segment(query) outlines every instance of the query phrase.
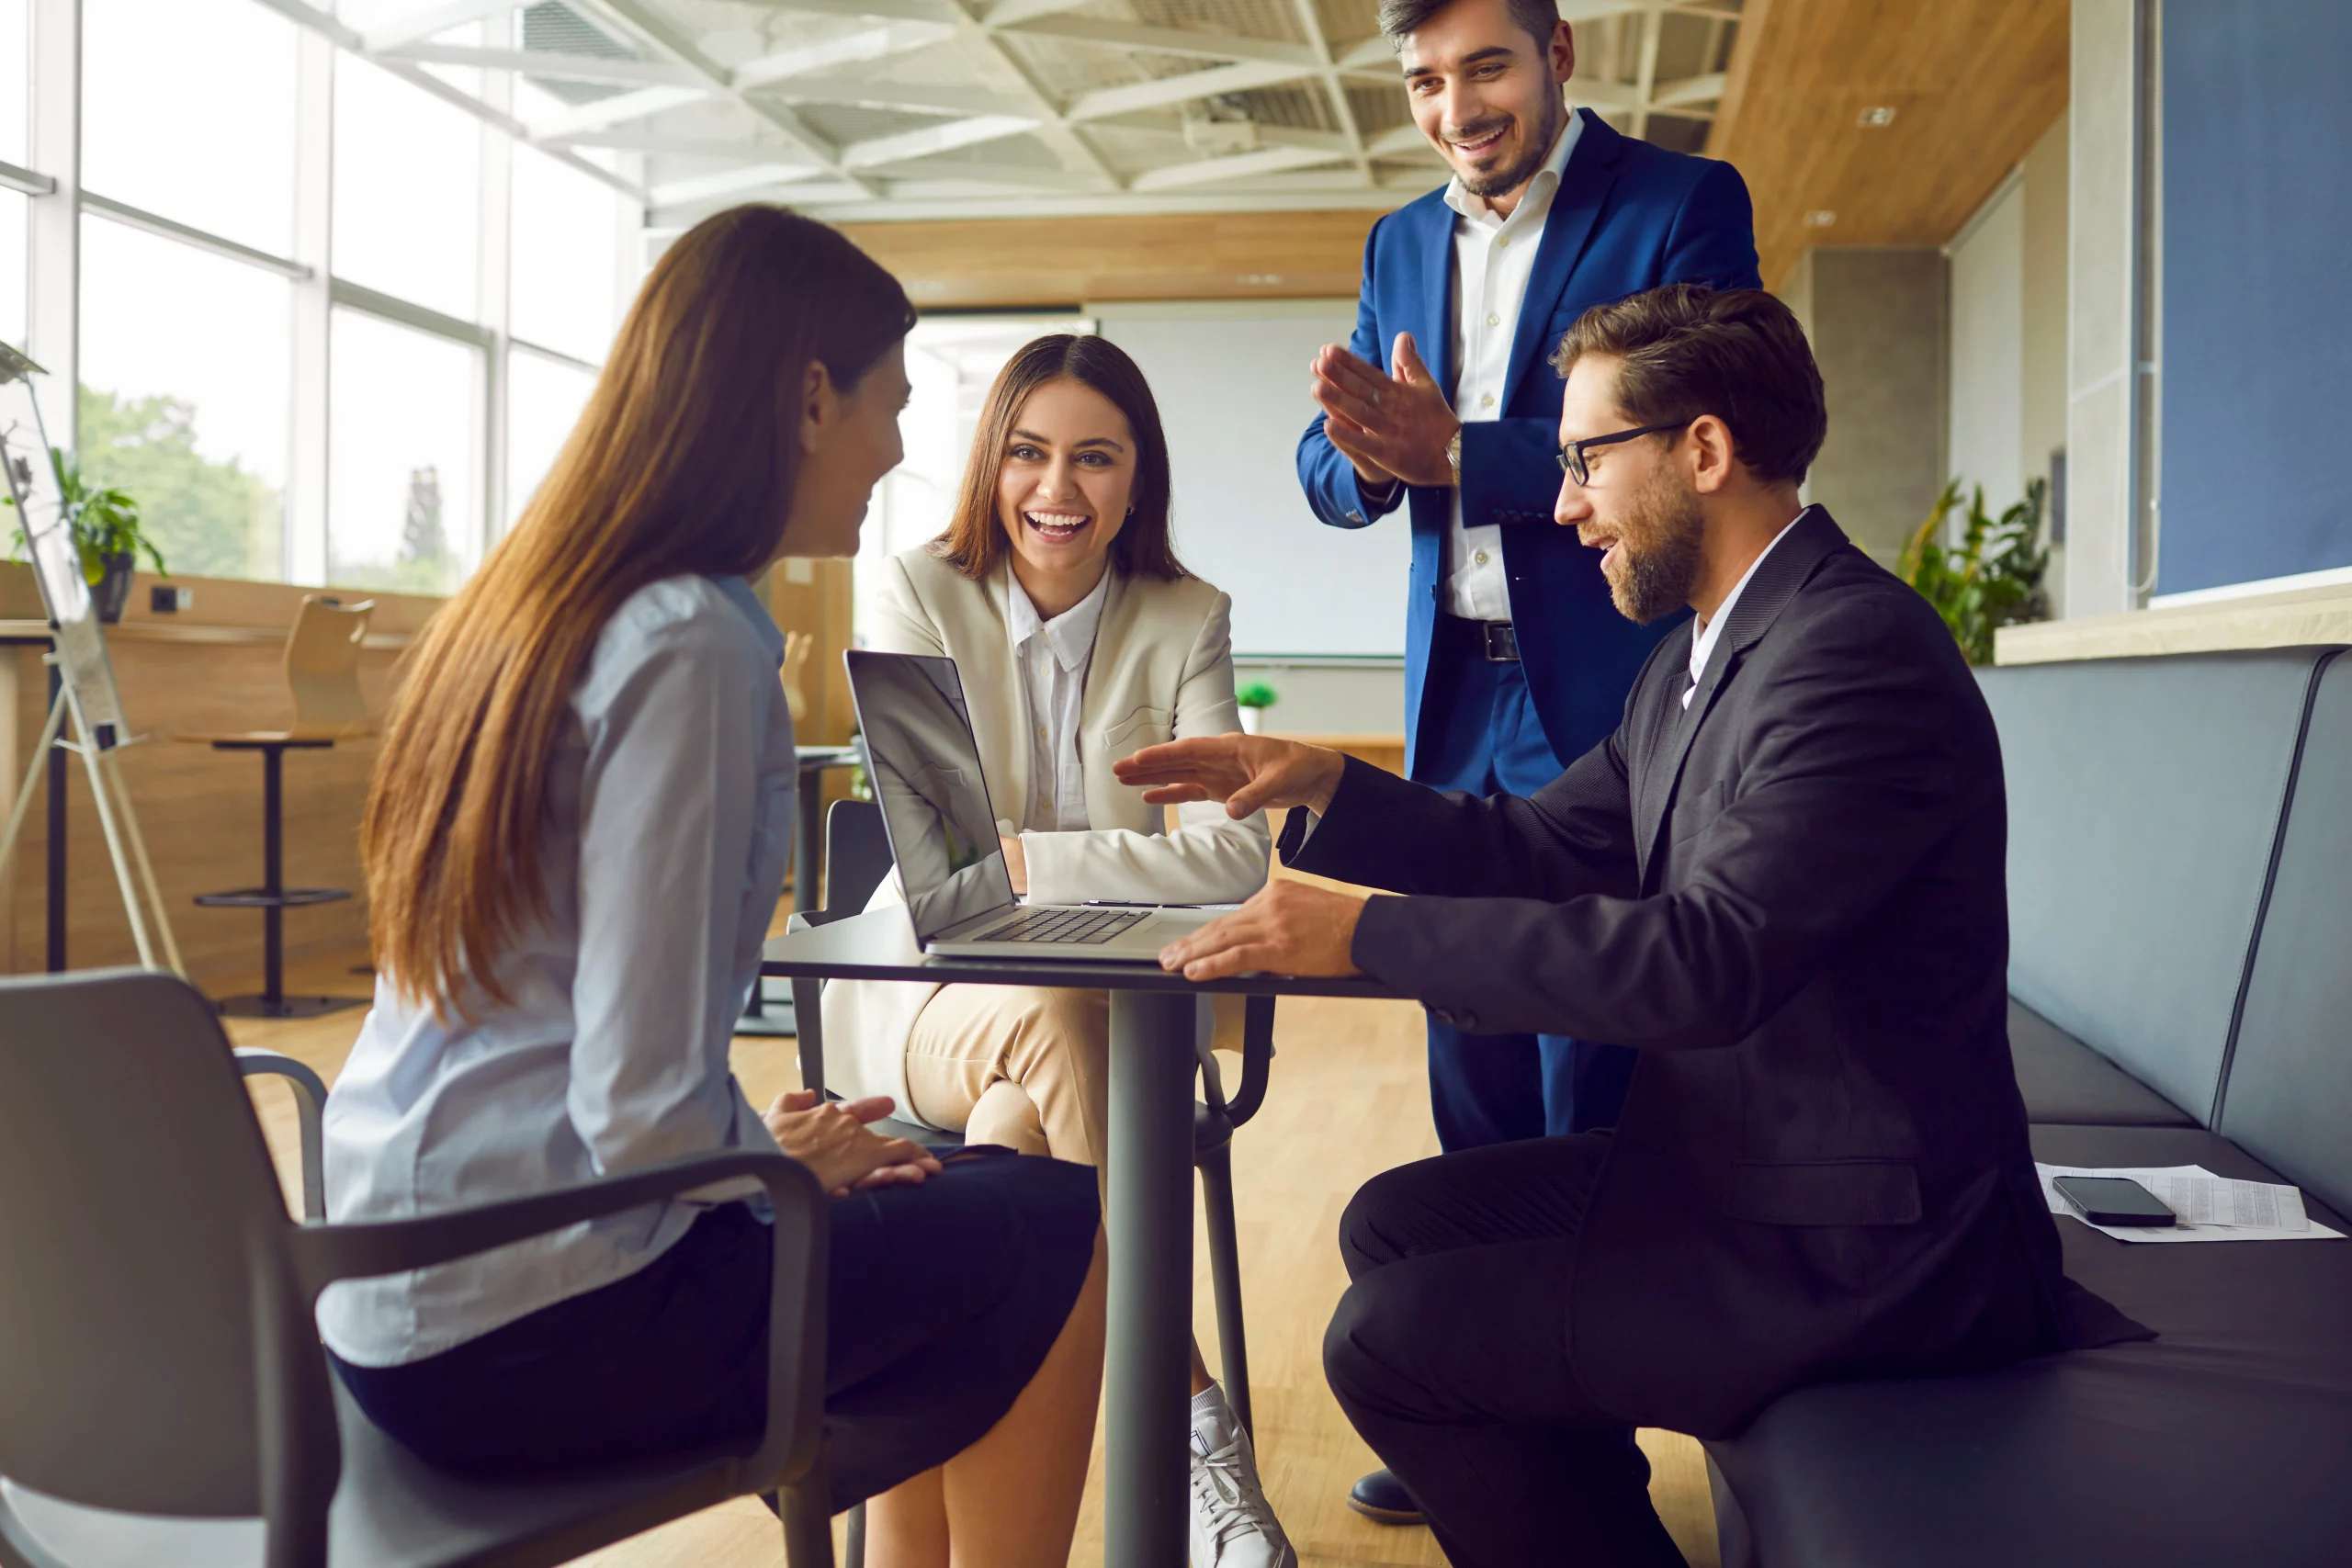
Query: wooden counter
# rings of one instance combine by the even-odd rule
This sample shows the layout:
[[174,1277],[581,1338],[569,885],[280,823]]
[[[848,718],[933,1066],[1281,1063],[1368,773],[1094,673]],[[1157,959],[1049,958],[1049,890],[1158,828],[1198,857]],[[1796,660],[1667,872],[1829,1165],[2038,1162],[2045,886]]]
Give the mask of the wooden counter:
[[[262,776],[258,758],[172,740],[172,734],[284,728],[293,717],[281,666],[284,640],[306,589],[292,585],[175,577],[172,585],[194,590],[194,604],[181,614],[153,614],[148,590],[161,580],[140,573],[123,622],[106,632],[118,687],[137,741],[121,750],[120,764],[190,976],[201,984],[252,975],[260,966],[261,919],[251,911],[194,908],[194,894],[256,885],[262,878]],[[362,888],[356,829],[379,744],[372,738],[288,755],[284,777],[285,873],[288,886]],[[82,763],[69,758],[67,960],[77,968],[137,961]],[[11,807],[47,714],[45,649],[37,644],[0,647],[0,812]],[[46,808],[36,800],[0,902],[0,970],[32,972],[43,967]],[[345,602],[372,598],[377,608],[361,655],[360,680],[371,714],[388,712],[399,660],[441,601],[426,597],[339,590]],[[285,940],[289,959],[364,947],[366,901],[355,899],[288,912]],[[27,566],[0,564],[0,637],[41,638],[47,628]],[[352,994],[365,994],[367,981],[354,976]]]

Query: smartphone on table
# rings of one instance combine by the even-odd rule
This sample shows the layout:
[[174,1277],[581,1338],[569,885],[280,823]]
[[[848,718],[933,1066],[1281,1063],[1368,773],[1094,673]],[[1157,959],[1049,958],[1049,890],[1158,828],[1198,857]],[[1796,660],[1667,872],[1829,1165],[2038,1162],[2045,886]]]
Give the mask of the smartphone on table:
[[2140,1183],[2128,1178],[2109,1177],[2060,1176],[2052,1178],[2052,1187],[2080,1217],[2096,1225],[2165,1227],[2177,1224],[2175,1212]]

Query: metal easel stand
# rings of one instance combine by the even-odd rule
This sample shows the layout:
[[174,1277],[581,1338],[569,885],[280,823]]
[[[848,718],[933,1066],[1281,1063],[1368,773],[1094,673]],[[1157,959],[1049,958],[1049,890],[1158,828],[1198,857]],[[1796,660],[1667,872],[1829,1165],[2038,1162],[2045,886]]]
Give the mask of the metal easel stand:
[[[60,685],[0,842],[0,886],[6,885],[21,829],[31,802],[33,787],[53,747],[82,757],[141,966],[152,971],[163,966],[185,977],[184,964],[118,760],[123,743],[95,743],[70,681]],[[165,964],[158,966],[139,889],[142,889],[163,944]],[[73,739],[65,739],[62,732],[69,714],[73,722]],[[44,660],[55,667],[59,657],[52,651]],[[139,886],[133,887],[134,863]]]

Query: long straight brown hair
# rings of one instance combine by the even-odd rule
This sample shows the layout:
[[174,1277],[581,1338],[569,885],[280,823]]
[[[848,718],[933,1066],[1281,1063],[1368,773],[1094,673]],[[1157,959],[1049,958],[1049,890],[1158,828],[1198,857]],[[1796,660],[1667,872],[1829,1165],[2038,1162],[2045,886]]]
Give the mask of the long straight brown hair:
[[1054,334],[1034,340],[1014,354],[991,385],[978,423],[973,446],[948,527],[928,547],[973,581],[987,578],[1012,548],[1000,514],[999,481],[1013,424],[1032,393],[1053,380],[1070,378],[1102,395],[1125,414],[1137,446],[1136,477],[1131,497],[1132,512],[1111,547],[1113,565],[1123,572],[1172,581],[1191,575],[1174,555],[1170,537],[1171,480],[1168,447],[1155,400],[1139,367],[1122,349],[1098,335]]
[[833,229],[778,209],[746,205],[713,216],[677,240],[653,267],[628,315],[578,423],[513,530],[428,626],[410,660],[368,799],[361,834],[375,964],[407,998],[469,1013],[467,984],[496,1004],[511,1000],[495,963],[547,904],[540,861],[549,769],[574,686],[608,618],[638,589],[668,576],[756,574],[779,554],[797,470],[805,380],[813,361],[845,392],[912,326],[915,315],[899,282]]

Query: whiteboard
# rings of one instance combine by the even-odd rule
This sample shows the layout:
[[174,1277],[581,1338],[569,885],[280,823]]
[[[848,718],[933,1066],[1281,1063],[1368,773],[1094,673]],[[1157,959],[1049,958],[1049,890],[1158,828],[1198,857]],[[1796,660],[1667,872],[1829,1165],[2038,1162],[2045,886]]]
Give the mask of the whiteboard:
[[1354,324],[1355,299],[1093,305],[1101,333],[1135,357],[1151,386],[1169,438],[1173,473],[1175,547],[1187,568],[1232,595],[1234,650],[1240,656],[1403,656],[1410,537],[1403,507],[1364,529],[1342,530],[1320,524],[1306,502],[1295,468],[1298,438],[1317,411],[1308,391],[1312,355],[1324,343],[1346,343]]

